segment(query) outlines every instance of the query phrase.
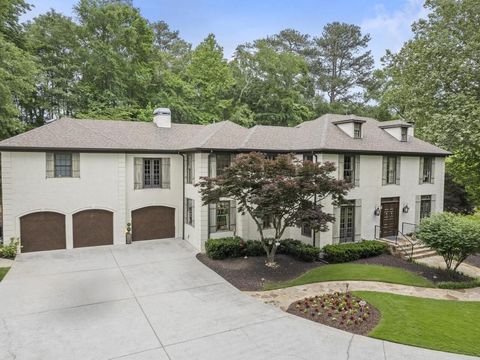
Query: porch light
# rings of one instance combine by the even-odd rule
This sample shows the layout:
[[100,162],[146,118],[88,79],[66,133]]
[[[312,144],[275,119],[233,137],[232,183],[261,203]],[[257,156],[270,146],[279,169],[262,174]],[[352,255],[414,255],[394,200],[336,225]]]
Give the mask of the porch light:
[[402,209],[403,213],[407,213],[409,212],[409,208],[408,204],[405,204]]
[[379,216],[380,214],[380,207],[378,206],[377,205],[374,211],[374,215],[376,216]]

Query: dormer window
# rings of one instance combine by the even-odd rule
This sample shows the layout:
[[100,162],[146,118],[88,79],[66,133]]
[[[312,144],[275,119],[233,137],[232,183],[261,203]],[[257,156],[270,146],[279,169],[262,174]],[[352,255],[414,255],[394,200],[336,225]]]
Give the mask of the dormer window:
[[406,127],[402,127],[401,130],[401,140],[402,142],[406,142],[408,138],[408,128]]
[[362,137],[361,129],[362,125],[361,123],[355,122],[354,125],[354,138],[358,139]]
[[380,124],[379,128],[383,129],[384,131],[395,138],[399,141],[403,142],[407,142],[409,136],[413,137],[413,125],[403,121],[396,120],[391,121],[387,121]]
[[366,120],[364,120],[356,118],[348,118],[342,120],[334,121],[333,124],[334,124],[342,131],[347,135],[354,139],[360,139],[363,137],[362,128],[362,124],[366,122]]

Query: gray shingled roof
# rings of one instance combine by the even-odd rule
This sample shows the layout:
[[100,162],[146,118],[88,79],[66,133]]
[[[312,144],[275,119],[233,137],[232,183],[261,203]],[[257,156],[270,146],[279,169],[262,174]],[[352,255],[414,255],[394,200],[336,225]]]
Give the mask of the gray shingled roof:
[[[172,152],[192,150],[284,151],[301,152],[310,151],[379,153],[383,152],[413,154],[433,154],[441,156],[449,155],[450,153],[414,137],[409,137],[408,142],[400,142],[379,126],[386,124],[396,125],[407,124],[402,122],[379,122],[374,119],[349,115],[339,115],[327,114],[317,119],[305,122],[295,127],[265,126],[255,126],[249,129],[228,121],[205,125],[173,124],[171,128],[159,128],[152,122],[78,119],[64,118],[0,142],[0,150],[53,150],[58,149],[67,150],[133,152]],[[352,139],[333,123],[349,119],[364,120],[362,133],[363,139]]]

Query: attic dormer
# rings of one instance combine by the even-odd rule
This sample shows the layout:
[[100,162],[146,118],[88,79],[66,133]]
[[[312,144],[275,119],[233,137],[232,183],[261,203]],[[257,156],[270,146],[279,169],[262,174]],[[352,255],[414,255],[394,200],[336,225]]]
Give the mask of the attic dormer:
[[409,137],[413,137],[414,135],[414,130],[413,125],[405,122],[396,122],[390,124],[380,125],[379,127],[395,138],[399,141],[403,142],[407,142]]
[[363,136],[363,124],[367,121],[363,120],[357,119],[351,118],[353,119],[349,119],[341,120],[333,122],[337,127],[345,133],[352,138],[357,139],[361,139]]

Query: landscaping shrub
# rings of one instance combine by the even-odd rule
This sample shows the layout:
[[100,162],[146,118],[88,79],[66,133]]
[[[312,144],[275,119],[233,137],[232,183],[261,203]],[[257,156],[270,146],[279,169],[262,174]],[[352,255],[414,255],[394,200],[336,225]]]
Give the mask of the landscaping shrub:
[[219,260],[227,258],[233,258],[243,256],[244,248],[244,244],[241,238],[237,237],[226,237],[228,238],[210,239],[205,242],[206,255],[210,258],[215,260]]
[[380,255],[386,251],[386,244],[376,241],[371,240],[369,241],[364,241],[356,243],[339,244],[333,245],[328,245],[324,246],[322,250],[324,254],[324,258],[329,262],[336,263],[340,263],[353,261],[358,259],[371,257]]
[[437,252],[444,259],[447,269],[457,270],[458,266],[470,255],[477,254],[480,250],[480,223],[470,217],[443,212],[445,213],[435,214],[428,218],[422,220],[416,233],[417,238]]
[[[265,256],[266,254],[261,242],[256,240],[250,240],[244,241],[239,237],[227,237],[229,238],[210,239],[205,243],[206,255],[210,258],[216,260],[246,256]],[[299,260],[309,262],[317,260],[319,256],[320,249],[303,243],[297,240],[287,239],[281,241],[277,249],[277,253],[289,255]]]
[[247,240],[244,244],[244,253],[245,255],[251,257],[260,256],[264,256],[267,254],[266,253],[260,241],[252,240]]
[[5,245],[1,247],[0,248],[0,257],[8,258],[10,259],[14,259],[16,255],[18,250],[19,240],[15,238],[11,238],[10,241],[9,245]]
[[299,260],[307,262],[313,262],[319,258],[320,250],[319,248],[303,243],[298,240],[286,239],[281,241],[276,252],[289,255]]
[[475,280],[458,282],[452,281],[448,281],[436,283],[438,287],[444,289],[465,289],[469,288],[480,287],[480,279],[473,279]]

